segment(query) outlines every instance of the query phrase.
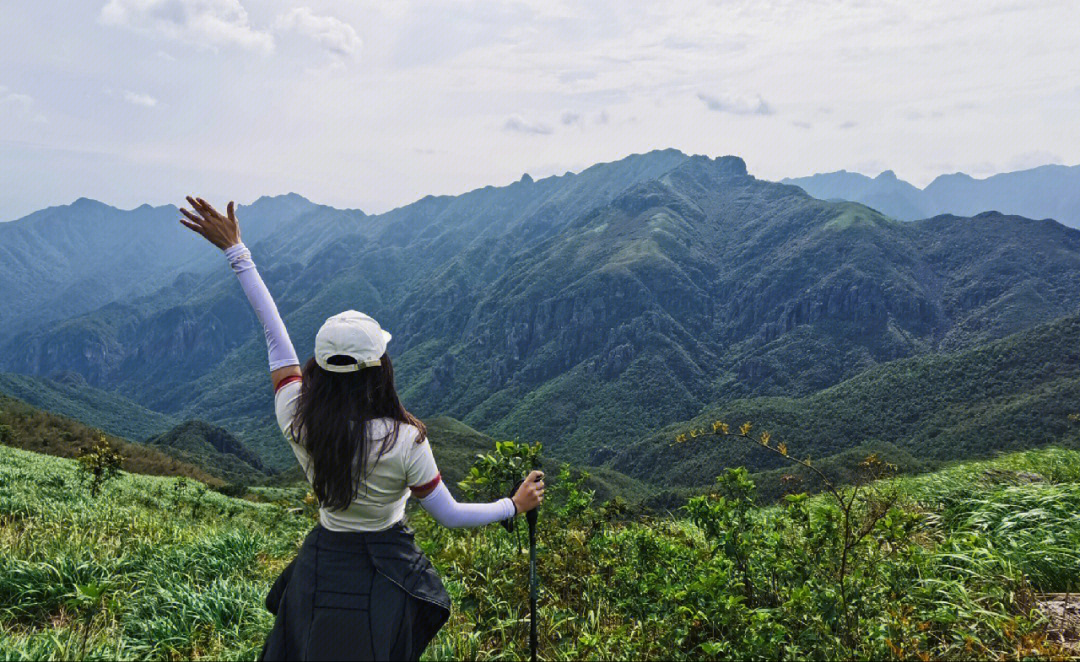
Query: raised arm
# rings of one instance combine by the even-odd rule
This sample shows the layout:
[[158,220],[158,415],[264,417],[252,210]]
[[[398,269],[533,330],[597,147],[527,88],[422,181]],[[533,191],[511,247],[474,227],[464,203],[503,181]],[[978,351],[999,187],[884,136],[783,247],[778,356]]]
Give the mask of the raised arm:
[[235,204],[230,201],[227,207],[227,214],[223,216],[202,199],[188,196],[187,200],[195,212],[180,208],[181,213],[187,218],[179,220],[182,224],[201,235],[224,252],[248,299],[263,326],[267,344],[271,379],[274,389],[287,378],[301,375],[298,358],[276,306],[257,270],[246,246],[241,242],[239,226],[235,214]]

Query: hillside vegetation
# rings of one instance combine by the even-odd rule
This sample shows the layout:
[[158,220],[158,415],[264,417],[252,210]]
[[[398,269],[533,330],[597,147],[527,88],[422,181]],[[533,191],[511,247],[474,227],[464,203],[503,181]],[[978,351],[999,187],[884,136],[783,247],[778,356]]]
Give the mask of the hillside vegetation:
[[195,464],[206,467],[220,477],[231,482],[243,483],[266,478],[266,469],[258,457],[225,429],[201,421],[185,421],[166,433],[146,440],[147,445],[158,447],[169,453]]
[[669,486],[707,486],[713,477],[707,467],[744,464],[757,470],[777,468],[782,461],[773,456],[747,454],[743,448],[718,445],[671,445],[677,431],[710,425],[713,420],[766,422],[774,437],[819,462],[833,456],[861,448],[877,451],[906,470],[922,471],[950,460],[978,458],[1051,444],[1080,448],[1080,427],[1068,420],[1080,401],[1080,316],[1074,314],[971,350],[943,355],[930,355],[891,362],[812,395],[800,398],[778,397],[738,399],[704,408],[702,414],[687,422],[671,426],[647,440],[628,447],[609,461],[611,467],[647,482]]
[[0,392],[23,401],[35,407],[76,420],[116,436],[135,441],[140,441],[167,431],[178,423],[174,418],[146,408],[118,394],[90,387],[82,376],[74,372],[58,373],[51,378],[0,372]]
[[[0,394],[0,444],[60,457],[77,458],[99,438],[101,432],[72,419],[40,410],[16,399]],[[156,448],[130,442],[114,436],[106,435],[108,442],[119,451],[123,458],[122,469],[134,473],[165,476],[182,476],[194,479],[218,488],[225,483],[215,471],[200,462],[186,462],[174,455]]]
[[[1080,591],[1080,452],[1044,449],[958,466],[936,474],[868,484],[859,521],[874,523],[841,565],[840,512],[826,497],[790,496],[781,507],[757,508],[751,504],[753,486],[740,470],[725,473],[712,496],[691,501],[685,516],[624,522],[617,502],[600,506],[568,471],[554,478],[540,522],[540,647],[544,659],[683,659],[726,655],[771,658],[1049,658],[1062,653],[1048,633],[1053,624],[1038,610],[1037,592]],[[272,622],[261,602],[277,572],[289,561],[313,519],[302,503],[303,490],[277,490],[281,504],[258,504],[229,498],[174,479],[127,475],[106,485],[95,501],[75,478],[75,462],[0,446],[0,658],[254,659]],[[425,659],[522,658],[527,654],[527,562],[516,538],[493,526],[477,531],[448,531],[415,512],[418,540],[439,570],[455,603],[453,617],[426,652]]]

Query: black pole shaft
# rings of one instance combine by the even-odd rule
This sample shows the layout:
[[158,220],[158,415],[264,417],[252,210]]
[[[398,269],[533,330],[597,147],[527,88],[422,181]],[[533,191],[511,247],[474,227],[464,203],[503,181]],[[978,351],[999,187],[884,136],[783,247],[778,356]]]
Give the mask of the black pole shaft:
[[526,514],[529,527],[530,563],[530,658],[532,662],[537,662],[538,639],[537,634],[537,598],[538,588],[536,566],[536,534],[537,512],[535,508]]

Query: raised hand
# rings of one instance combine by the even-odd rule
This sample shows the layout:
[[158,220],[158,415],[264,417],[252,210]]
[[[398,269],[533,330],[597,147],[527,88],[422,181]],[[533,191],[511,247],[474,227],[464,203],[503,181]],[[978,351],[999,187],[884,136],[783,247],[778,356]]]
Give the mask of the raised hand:
[[195,212],[180,207],[180,211],[187,219],[180,219],[180,223],[201,235],[220,249],[224,250],[240,242],[240,232],[235,213],[235,207],[234,202],[230,201],[227,206],[227,215],[223,216],[202,198],[187,196],[186,199]]

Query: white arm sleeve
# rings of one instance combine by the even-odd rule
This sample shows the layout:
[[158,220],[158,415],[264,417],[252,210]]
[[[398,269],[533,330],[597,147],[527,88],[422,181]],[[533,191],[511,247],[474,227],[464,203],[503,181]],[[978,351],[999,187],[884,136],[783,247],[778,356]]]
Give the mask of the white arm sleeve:
[[269,367],[271,371],[293,365],[300,364],[284,324],[273,300],[258,272],[245,245],[241,241],[225,250],[225,254],[245,293],[256,314],[263,326],[268,349]]
[[511,498],[503,498],[498,501],[484,504],[472,503],[463,504],[456,502],[444,483],[440,481],[433,491],[427,496],[419,500],[422,506],[438,523],[450,528],[477,527],[514,517],[517,512]]

